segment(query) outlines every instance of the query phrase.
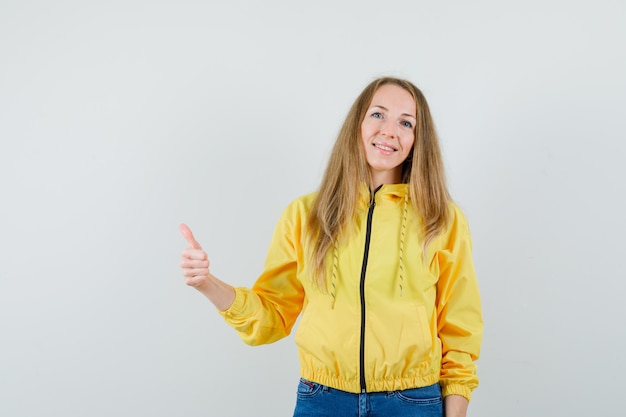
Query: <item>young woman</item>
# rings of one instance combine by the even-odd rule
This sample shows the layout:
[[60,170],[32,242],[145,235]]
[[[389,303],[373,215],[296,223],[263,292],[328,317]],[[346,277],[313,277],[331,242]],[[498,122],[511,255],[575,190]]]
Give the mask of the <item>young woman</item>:
[[482,334],[480,299],[471,254],[471,241],[468,225],[461,211],[451,200],[445,183],[442,160],[435,128],[426,101],[420,90],[407,80],[386,77],[370,82],[352,106],[335,143],[319,192],[297,198],[284,211],[273,237],[263,272],[252,288],[233,288],[210,274],[208,258],[185,224],[180,229],[190,246],[183,251],[181,266],[187,283],[209,298],[245,342],[252,345],[275,342],[289,334],[299,314],[303,314],[295,335],[301,367],[301,377],[294,416],[465,416],[471,393],[478,383],[474,361],[478,358]]

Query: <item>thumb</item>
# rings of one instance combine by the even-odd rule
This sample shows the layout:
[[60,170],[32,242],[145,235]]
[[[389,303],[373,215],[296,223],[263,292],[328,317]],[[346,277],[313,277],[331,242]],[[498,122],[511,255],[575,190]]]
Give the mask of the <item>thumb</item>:
[[195,239],[192,232],[189,227],[185,224],[180,224],[179,228],[181,232],[181,233],[192,249],[202,249],[201,246]]

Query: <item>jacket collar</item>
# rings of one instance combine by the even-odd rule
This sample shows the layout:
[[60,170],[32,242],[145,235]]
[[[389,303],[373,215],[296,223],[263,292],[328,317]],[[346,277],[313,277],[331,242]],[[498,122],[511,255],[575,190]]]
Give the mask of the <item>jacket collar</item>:
[[[384,184],[375,192],[375,200],[378,205],[379,202],[383,203],[388,201],[400,204],[402,203],[405,197],[408,198],[408,184],[404,183],[397,184]],[[367,184],[363,183],[360,189],[358,208],[366,208],[369,206],[374,190],[371,190]]]

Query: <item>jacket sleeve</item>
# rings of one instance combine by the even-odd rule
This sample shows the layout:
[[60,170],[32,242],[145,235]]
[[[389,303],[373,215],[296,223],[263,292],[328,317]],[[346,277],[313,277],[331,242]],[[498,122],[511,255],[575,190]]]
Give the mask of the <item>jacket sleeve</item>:
[[257,345],[271,343],[288,336],[302,308],[304,297],[304,290],[297,276],[298,260],[301,255],[300,239],[301,235],[301,210],[298,210],[296,203],[292,203],[283,213],[274,232],[266,259],[263,272],[251,289],[241,287],[235,288],[235,298],[233,304],[226,310],[220,313],[227,323],[236,330],[243,341],[250,345]]
[[472,257],[471,238],[466,220],[460,210],[454,205],[452,224],[443,239],[441,249],[435,253],[431,266],[438,270],[437,296],[436,303],[438,319],[438,335],[442,343],[442,363],[440,381],[444,397],[453,394],[460,395],[470,400],[472,391],[478,384],[475,362],[479,356],[483,330],[483,326],[480,297]]

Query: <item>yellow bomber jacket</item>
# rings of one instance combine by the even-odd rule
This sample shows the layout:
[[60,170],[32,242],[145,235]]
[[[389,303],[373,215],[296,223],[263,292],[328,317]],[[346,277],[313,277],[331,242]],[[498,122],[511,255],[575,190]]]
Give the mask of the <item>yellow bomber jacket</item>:
[[295,199],[284,211],[274,232],[263,272],[251,289],[237,288],[234,302],[228,309],[220,313],[247,344],[254,345],[271,343],[289,335],[298,317],[302,314],[295,336],[303,378],[351,393],[391,391],[425,386],[440,382],[444,396],[455,394],[469,398],[478,381],[474,361],[478,359],[483,329],[480,299],[471,253],[471,240],[467,222],[459,208],[451,202],[452,220],[447,230],[431,242],[424,258],[419,231],[422,224],[409,203],[407,184],[385,184],[372,195],[365,186],[358,205],[356,218],[351,227],[328,256],[327,291],[319,290],[306,265],[305,233],[307,220],[315,193]]

